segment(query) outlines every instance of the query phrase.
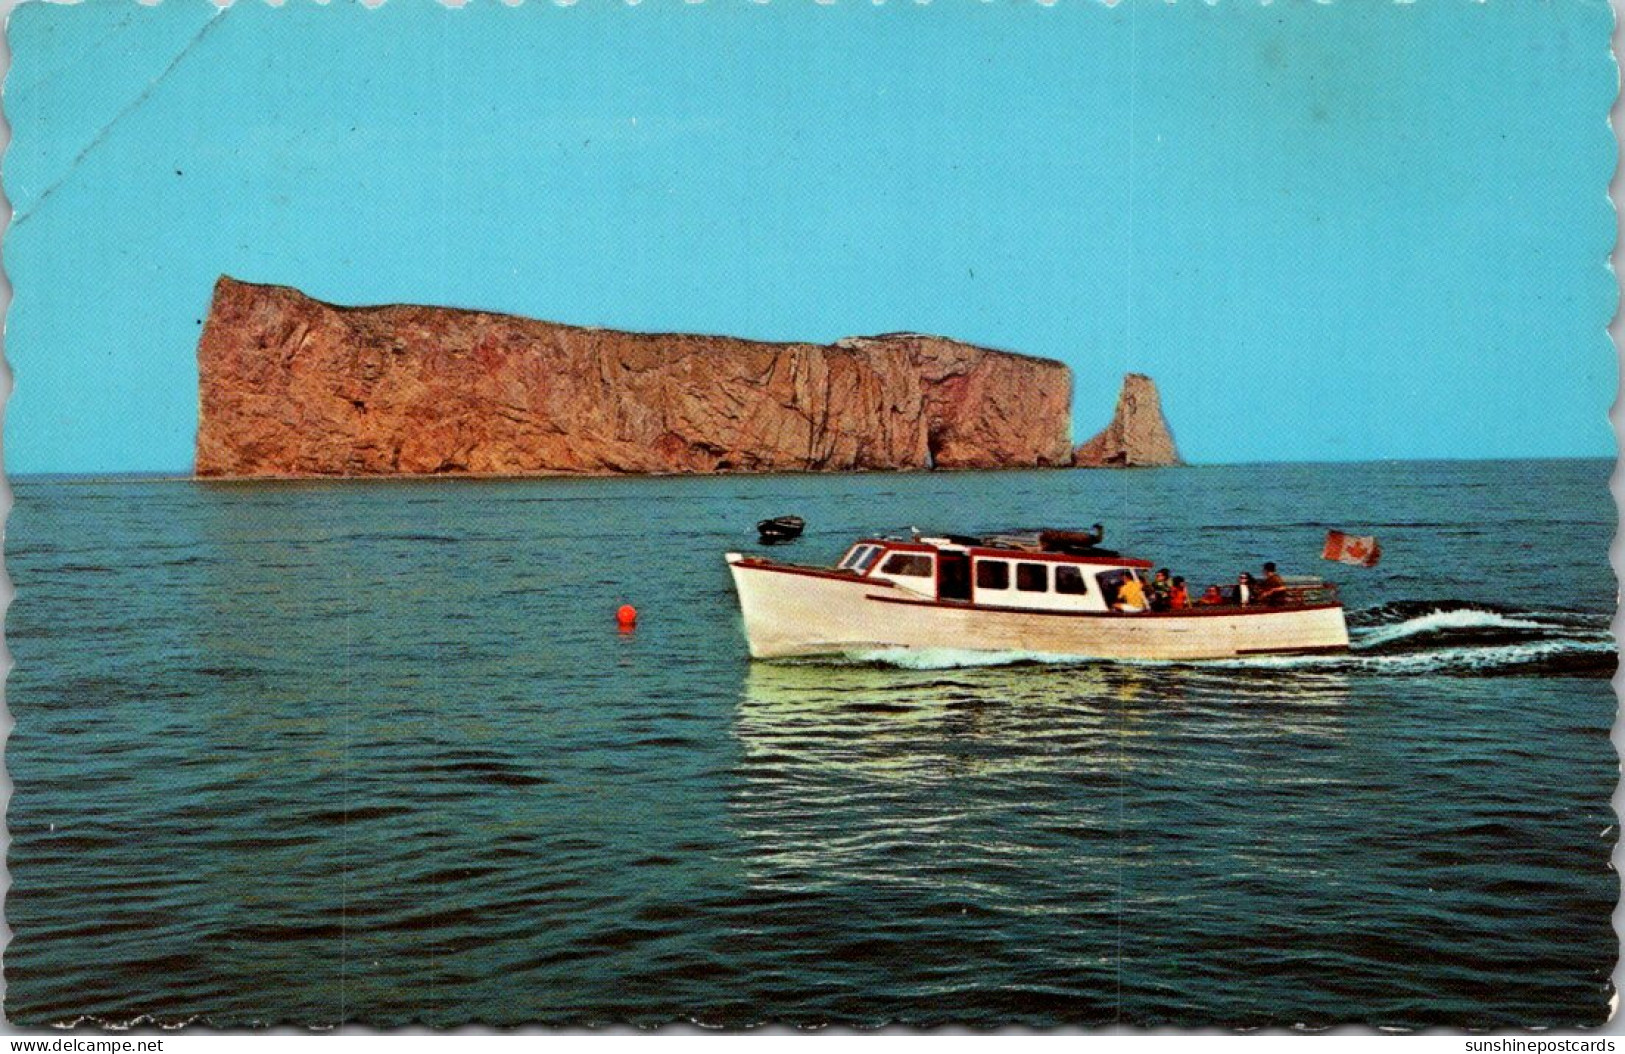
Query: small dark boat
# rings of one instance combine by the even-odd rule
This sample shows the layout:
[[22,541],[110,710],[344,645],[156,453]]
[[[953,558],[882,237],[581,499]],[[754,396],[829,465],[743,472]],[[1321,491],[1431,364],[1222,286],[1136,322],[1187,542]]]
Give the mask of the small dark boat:
[[805,521],[797,516],[789,515],[760,521],[756,526],[762,543],[775,544],[791,541],[799,537],[805,528]]

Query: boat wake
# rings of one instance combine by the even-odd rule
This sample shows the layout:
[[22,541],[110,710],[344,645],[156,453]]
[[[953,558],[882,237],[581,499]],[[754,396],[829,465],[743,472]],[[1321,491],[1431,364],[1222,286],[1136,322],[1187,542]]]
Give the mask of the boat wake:
[[[1612,677],[1617,667],[1617,647],[1607,615],[1574,612],[1522,610],[1476,602],[1443,600],[1397,602],[1349,613],[1351,651],[1339,654],[1262,656],[1198,662],[1112,661],[1111,665],[1200,667],[1239,670],[1298,670],[1386,675]],[[1102,660],[1037,655],[1020,651],[990,652],[944,648],[940,649],[865,649],[822,661],[846,665],[888,666],[916,670],[1032,665],[1055,666],[1100,665]]]
[[1427,648],[1446,638],[1461,638],[1484,645],[1492,638],[1499,642],[1519,641],[1522,637],[1539,635],[1545,628],[1540,622],[1527,618],[1520,618],[1475,608],[1450,608],[1434,610],[1395,622],[1377,625],[1362,632],[1356,627],[1352,635],[1351,647],[1362,650],[1396,649],[1414,641],[1418,647]]

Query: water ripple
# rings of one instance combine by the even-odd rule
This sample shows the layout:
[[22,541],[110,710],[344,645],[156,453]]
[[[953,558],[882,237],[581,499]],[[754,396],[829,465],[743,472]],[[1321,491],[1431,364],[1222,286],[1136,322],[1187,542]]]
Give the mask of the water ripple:
[[[1606,464],[1466,465],[696,480],[596,480],[250,487],[19,482],[7,560],[19,592],[10,616],[12,833],[6,1011],[18,1023],[456,1023],[965,1024],[1577,1026],[1606,1019],[1614,958],[1613,671]],[[1343,574],[1356,640],[1349,655],[1209,664],[1045,663],[1018,656],[860,655],[840,664],[751,664],[744,656],[720,551],[751,546],[754,521],[794,508],[811,526],[786,556],[828,561],[851,536],[889,524],[1078,522],[1080,509],[1138,508],[1113,536],[1201,579],[1319,551],[1308,508],[1339,523],[1384,522],[1385,566]],[[1501,560],[1536,523],[1546,541],[1539,569]],[[635,634],[616,634],[610,613],[626,600],[644,612]]]

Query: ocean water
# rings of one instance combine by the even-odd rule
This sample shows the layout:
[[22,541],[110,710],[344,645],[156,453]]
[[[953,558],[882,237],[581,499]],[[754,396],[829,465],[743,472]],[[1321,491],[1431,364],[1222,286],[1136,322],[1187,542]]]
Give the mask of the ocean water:
[[[1553,1026],[1602,1024],[1612,999],[1615,787],[1610,462],[1219,466],[1157,471],[206,485],[152,480],[19,479],[8,532],[11,778],[6,1014],[17,1023],[575,1024],[842,1025]],[[1288,574],[1324,572],[1343,586],[1356,641],[1349,655],[1181,665],[1035,662],[950,652],[769,665],[747,659],[722,551],[755,548],[754,521],[792,511],[809,520],[808,534],[774,556],[828,563],[858,534],[921,528],[961,531],[1106,522],[1111,543],[1205,584],[1274,558]],[[1318,561],[1325,526],[1377,533],[1386,557],[1375,570]],[[626,602],[643,613],[635,633],[617,633],[612,612]]]

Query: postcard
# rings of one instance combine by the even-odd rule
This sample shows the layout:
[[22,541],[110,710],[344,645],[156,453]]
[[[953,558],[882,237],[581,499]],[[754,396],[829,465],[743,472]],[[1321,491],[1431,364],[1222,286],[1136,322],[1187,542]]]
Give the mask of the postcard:
[[1615,1012],[1616,784],[1614,430],[1613,14],[1605,1],[1360,3],[1053,0],[350,3],[87,0],[19,5],[9,20],[5,354],[15,378],[6,413],[10,779],[5,1017],[15,1028],[587,1026],[1570,1030],[1603,1027]]

